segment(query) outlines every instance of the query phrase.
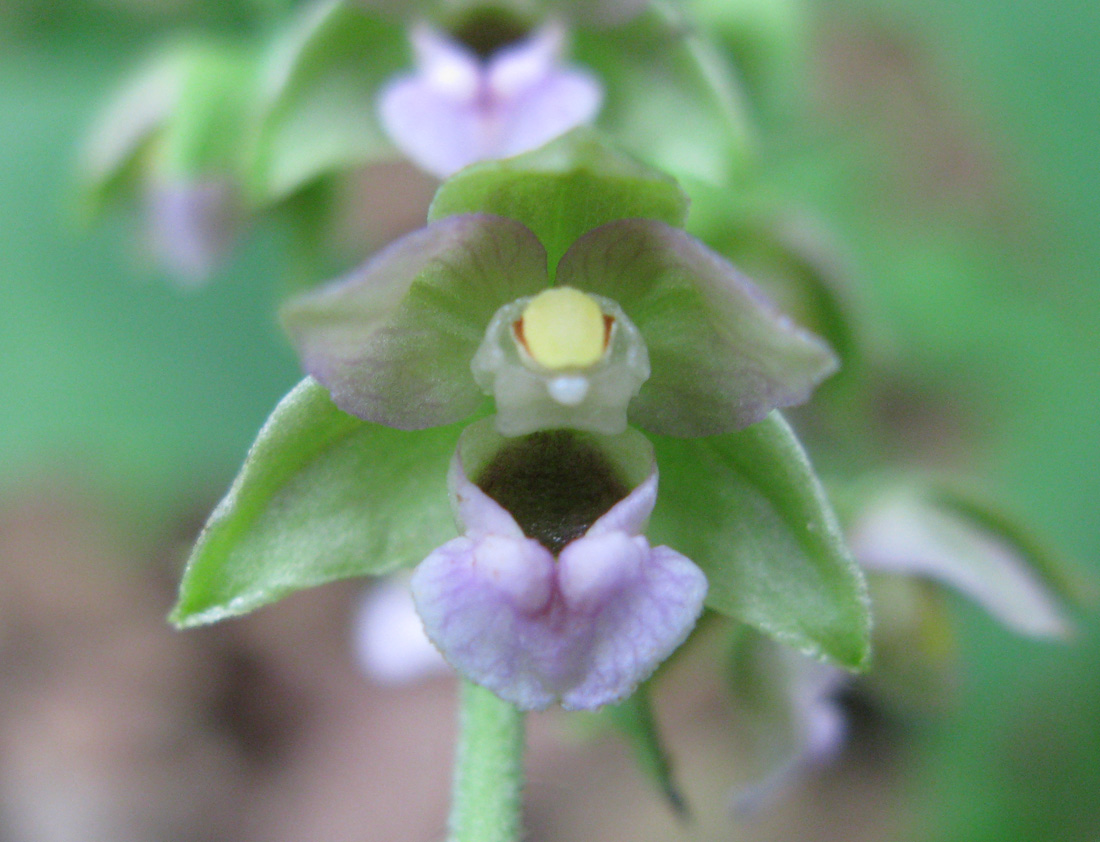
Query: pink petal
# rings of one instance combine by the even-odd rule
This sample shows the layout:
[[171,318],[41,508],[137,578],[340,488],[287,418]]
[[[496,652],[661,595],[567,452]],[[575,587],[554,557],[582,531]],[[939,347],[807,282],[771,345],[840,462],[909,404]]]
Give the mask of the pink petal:
[[610,533],[576,541],[565,548],[556,566],[550,553],[533,540],[488,536],[477,541],[460,537],[436,551],[418,567],[412,579],[414,598],[429,637],[459,673],[524,709],[542,709],[556,701],[571,709],[591,709],[624,699],[686,638],[700,613],[707,588],[704,575],[688,559],[665,547],[650,549],[644,538]]
[[475,104],[468,100],[452,98],[434,88],[419,76],[404,76],[391,81],[382,91],[379,102],[379,118],[387,134],[397,147],[414,163],[427,172],[443,178],[484,157],[484,130]]
[[379,115],[385,131],[402,152],[424,170],[444,178],[476,161],[508,157],[534,149],[595,116],[602,98],[602,89],[592,75],[560,66],[563,33],[557,28],[548,26],[527,40],[508,46],[483,63],[466,47],[424,27],[414,30],[413,43],[417,58],[417,72],[397,77],[384,87],[379,100]]
[[609,533],[596,537],[585,537],[571,544],[561,553],[558,572],[562,594],[585,646],[575,654],[587,662],[577,681],[563,691],[560,700],[567,709],[590,709],[623,700],[643,681],[687,638],[702,609],[708,583],[702,573],[690,560],[667,547],[650,548],[643,537],[630,538],[620,533]]
[[620,532],[629,535],[638,535],[643,532],[656,502],[658,477],[655,461],[647,478],[627,496],[596,521],[588,531],[587,536],[592,537],[612,532]]
[[602,101],[602,87],[594,76],[578,69],[562,66],[561,59],[564,43],[564,29],[551,25],[543,28],[527,40],[500,50],[489,61],[485,74],[492,114],[488,115],[495,124],[495,145],[488,157],[499,158],[517,155],[536,148],[595,117]]
[[475,538],[488,533],[518,539],[524,538],[522,530],[508,512],[469,479],[464,469],[459,451],[454,454],[448,477],[456,519],[467,535]]
[[[551,599],[541,612],[531,610],[543,593],[553,595],[554,557],[534,540],[497,538],[484,549],[468,538],[459,538],[434,551],[415,571],[412,582],[414,599],[428,636],[448,660],[464,677],[489,689],[525,710],[547,708],[557,697],[555,665],[569,663],[568,642],[546,632],[546,625],[556,613]],[[506,554],[504,541],[510,545],[511,555]]]
[[476,54],[464,45],[427,26],[421,25],[413,29],[411,36],[419,76],[435,91],[456,101],[471,101],[477,96],[482,74],[481,63]]
[[562,57],[565,33],[561,25],[548,25],[524,40],[504,46],[491,56],[485,68],[486,81],[493,96],[504,99],[516,96],[542,83],[555,69]]
[[236,233],[239,213],[237,198],[232,186],[225,179],[209,178],[204,180],[155,183],[148,188],[147,195],[149,236],[150,246],[158,262],[185,287],[199,287],[207,281],[226,257]]
[[576,127],[590,122],[597,115],[602,99],[602,88],[593,76],[580,70],[562,68],[550,73],[538,84],[499,104],[493,117],[498,127],[493,147],[484,149],[483,158],[501,158],[514,156],[537,148]]
[[451,674],[450,668],[424,633],[422,622],[417,614],[407,582],[396,578],[377,581],[365,595],[355,615],[353,645],[356,658],[363,671],[375,682],[385,685],[400,685],[412,683],[437,675]]

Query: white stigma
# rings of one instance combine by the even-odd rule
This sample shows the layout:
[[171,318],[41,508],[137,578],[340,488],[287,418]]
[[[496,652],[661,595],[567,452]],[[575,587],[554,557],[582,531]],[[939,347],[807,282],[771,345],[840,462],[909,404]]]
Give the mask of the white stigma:
[[547,382],[547,391],[554,400],[563,405],[572,407],[580,405],[588,393],[589,383],[587,377],[576,375],[574,376],[563,376],[557,377]]

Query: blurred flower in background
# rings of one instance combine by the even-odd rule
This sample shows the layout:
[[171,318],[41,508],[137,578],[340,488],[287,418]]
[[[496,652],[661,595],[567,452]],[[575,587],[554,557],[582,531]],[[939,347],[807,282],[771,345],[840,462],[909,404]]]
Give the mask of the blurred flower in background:
[[590,74],[562,65],[565,30],[552,23],[518,41],[502,45],[482,59],[469,47],[421,24],[409,33],[416,59],[417,72],[392,79],[380,92],[379,107],[382,126],[393,141],[416,164],[442,179],[479,160],[509,157],[535,149],[576,126],[589,122],[598,110],[602,96],[599,82]]
[[[305,286],[351,264],[423,220],[433,181],[400,164],[406,159],[433,177],[444,177],[475,161],[508,157],[535,149],[577,126],[595,122],[636,156],[676,175],[722,185],[744,170],[751,153],[750,115],[727,58],[696,33],[677,5],[635,3],[553,3],[544,8],[529,3],[359,4],[346,0],[319,0],[296,7],[262,50],[251,37],[191,38],[161,45],[130,77],[101,116],[85,150],[81,176],[92,212],[139,198],[153,255],[169,273],[194,286],[220,267],[241,228],[250,221],[272,217],[293,229],[291,284]],[[369,183],[387,202],[362,192]],[[665,119],[670,110],[678,115],[675,127]]]
[[240,175],[240,162],[250,129],[255,66],[247,51],[232,43],[198,39],[187,39],[159,48],[119,93],[91,130],[79,163],[87,207],[94,214],[124,197],[135,193],[150,256],[184,287],[204,284],[224,262],[246,220],[245,194]]

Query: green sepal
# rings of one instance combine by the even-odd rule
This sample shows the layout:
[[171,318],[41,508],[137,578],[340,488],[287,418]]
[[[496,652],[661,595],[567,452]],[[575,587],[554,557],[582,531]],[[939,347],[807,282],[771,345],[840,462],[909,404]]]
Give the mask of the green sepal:
[[269,60],[268,90],[255,145],[251,188],[257,203],[281,200],[322,175],[396,154],[381,128],[376,115],[377,94],[381,86],[398,70],[411,64],[409,48],[402,28],[396,22],[370,15],[350,1],[328,0],[307,6],[293,28],[278,44]]
[[231,489],[209,518],[189,559],[171,621],[179,627],[191,627],[243,614],[305,588],[348,577],[381,574],[420,563],[433,549],[456,536],[445,475],[463,425],[409,433],[362,421],[335,408],[324,388],[307,377],[281,401],[259,433]]
[[241,149],[247,145],[255,94],[256,66],[254,54],[238,45],[223,41],[190,38],[162,46],[135,72],[102,113],[83,150],[80,165],[83,199],[89,213],[93,215],[144,180],[184,184],[196,179],[215,178],[233,182],[241,170]]
[[742,174],[755,160],[754,130],[738,75],[727,59],[673,3],[654,2],[647,11],[629,23],[614,30],[613,36],[600,32],[578,32],[575,36],[575,55],[579,63],[593,68],[604,82],[606,100],[596,123],[625,149],[651,165],[682,179],[697,179],[710,184],[726,184]]
[[840,360],[840,366],[826,386],[830,389],[862,379],[868,353],[868,338],[861,329],[857,305],[849,291],[850,270],[812,217],[774,207],[771,202],[749,201],[736,208],[724,191],[705,189],[693,193],[693,222],[689,230],[740,268],[772,298],[782,311],[824,339]]
[[774,411],[767,419],[738,432],[692,440],[652,436],[660,472],[660,491],[648,533],[652,544],[665,544],[689,557],[706,573],[709,585],[707,605],[715,611],[744,622],[805,653],[850,670],[866,669],[870,655],[870,615],[865,579],[849,553],[834,514],[804,451],[783,417]]
[[650,780],[679,818],[688,818],[689,809],[674,775],[671,760],[659,733],[658,727],[652,708],[648,684],[643,684],[625,702],[605,707],[599,715],[605,717],[620,733],[630,747],[638,767]]
[[689,200],[673,179],[615,150],[599,133],[581,127],[536,150],[508,159],[475,163],[447,180],[438,190],[428,214],[429,222],[457,214],[476,213],[494,214],[518,220],[534,232],[547,251],[551,277],[560,258],[581,234],[616,219],[641,218],[657,219],[678,228],[685,224]]
[[213,42],[195,47],[173,112],[167,121],[156,151],[156,173],[172,180],[185,180],[213,175],[237,179],[241,170],[242,152],[248,141],[256,95],[257,61],[251,51],[229,42]]
[[83,202],[89,215],[95,214],[129,188],[139,176],[143,161],[148,155],[156,137],[170,117],[178,103],[194,47],[190,41],[161,46],[129,77],[100,112],[83,145],[78,168]]
[[735,722],[745,744],[746,752],[741,773],[748,792],[759,786],[778,770],[791,762],[803,749],[799,713],[795,706],[799,691],[800,671],[804,665],[796,654],[784,649],[775,641],[744,625],[738,625],[731,635],[727,675]]
[[726,51],[745,79],[754,101],[768,107],[787,105],[799,91],[807,75],[806,58],[810,18],[804,0],[687,0],[688,9],[700,27]]

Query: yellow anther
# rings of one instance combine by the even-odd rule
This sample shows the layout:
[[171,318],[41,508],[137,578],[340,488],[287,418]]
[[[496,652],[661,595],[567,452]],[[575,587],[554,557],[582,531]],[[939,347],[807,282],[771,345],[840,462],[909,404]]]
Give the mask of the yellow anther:
[[589,295],[570,287],[556,287],[545,290],[530,301],[525,308],[517,328],[520,337],[532,358],[547,369],[585,368],[592,365],[600,359],[606,349],[607,324],[598,303]]

